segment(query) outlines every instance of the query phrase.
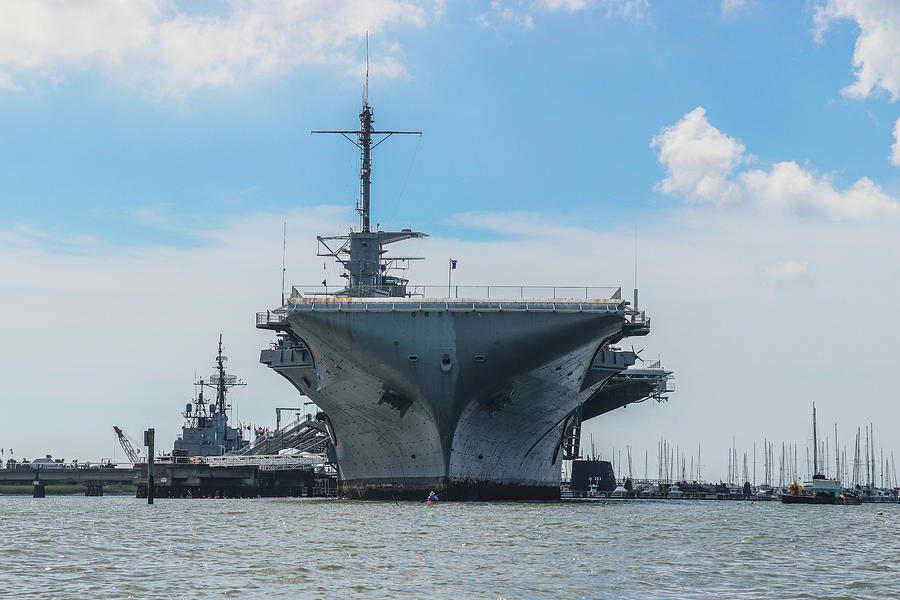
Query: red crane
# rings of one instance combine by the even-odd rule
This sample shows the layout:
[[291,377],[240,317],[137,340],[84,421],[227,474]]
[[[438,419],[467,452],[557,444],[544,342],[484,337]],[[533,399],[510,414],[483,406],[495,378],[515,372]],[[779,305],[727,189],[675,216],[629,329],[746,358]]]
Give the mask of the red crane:
[[113,426],[114,430],[123,449],[129,461],[133,465],[139,461],[141,450],[134,447],[137,442],[133,442],[118,426]]

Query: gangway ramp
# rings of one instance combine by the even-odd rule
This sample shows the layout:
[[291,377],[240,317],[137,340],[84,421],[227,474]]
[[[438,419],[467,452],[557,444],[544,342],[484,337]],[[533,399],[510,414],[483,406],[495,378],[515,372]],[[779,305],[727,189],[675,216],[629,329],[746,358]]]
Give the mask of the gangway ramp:
[[261,436],[232,455],[275,455],[284,450],[289,449],[297,453],[325,454],[330,438],[326,424],[307,417],[295,420],[284,427],[273,432]]

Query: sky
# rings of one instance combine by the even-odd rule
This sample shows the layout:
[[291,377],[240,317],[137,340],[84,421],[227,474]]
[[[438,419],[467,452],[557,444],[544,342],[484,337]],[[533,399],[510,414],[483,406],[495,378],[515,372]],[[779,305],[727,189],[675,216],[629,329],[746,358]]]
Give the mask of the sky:
[[165,447],[174,439],[195,377],[211,372],[219,333],[223,334],[229,369],[248,384],[232,393],[237,420],[273,426],[274,408],[299,402],[291,386],[257,361],[272,334],[254,328],[254,313],[280,304],[283,230],[288,285],[339,279],[337,269],[316,257],[315,235],[343,233],[356,224],[358,153],[340,136],[310,136],[310,129],[354,129],[362,94],[369,32],[370,96],[378,128],[424,131],[424,136],[396,136],[374,151],[372,219],[386,229],[410,227],[430,235],[405,245],[404,253],[427,257],[406,272],[413,283],[442,283],[449,258],[457,258],[456,284],[635,286],[653,324],[650,336],[626,341],[675,372],[677,390],[668,402],[636,404],[585,424],[584,442],[606,456],[631,446],[637,476],[649,451],[651,473],[661,437],[691,457],[699,445],[704,479],[725,477],[729,446],[761,456],[763,440],[807,444],[813,401],[833,449],[833,424],[851,456],[856,427],[874,423],[877,448],[900,452],[891,436],[900,416],[892,381],[897,371],[900,222],[900,3],[883,0],[684,0],[494,0],[203,1],[6,0],[0,4],[0,298],[0,445],[18,456],[124,460],[111,427],[118,424],[134,438],[151,425]]

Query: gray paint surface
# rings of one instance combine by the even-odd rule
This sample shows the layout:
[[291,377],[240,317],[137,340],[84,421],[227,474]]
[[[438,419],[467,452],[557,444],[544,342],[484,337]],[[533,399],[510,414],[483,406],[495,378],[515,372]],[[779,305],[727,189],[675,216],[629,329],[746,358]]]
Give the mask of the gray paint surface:
[[257,315],[257,327],[280,331],[276,347],[262,352],[260,360],[282,375],[323,410],[345,495],[417,497],[434,487],[455,498],[557,497],[562,454],[567,432],[580,425],[580,405],[617,373],[635,361],[606,347],[629,335],[646,335],[650,322],[620,299],[620,291],[607,300],[551,298],[504,300],[485,298],[414,298],[406,279],[388,274],[395,263],[413,259],[387,256],[387,244],[425,236],[410,229],[390,232],[370,229],[371,149],[395,133],[419,133],[373,130],[374,112],[364,95],[358,131],[334,130],[320,131],[342,135],[361,150],[359,229],[340,236],[319,237],[319,256],[333,257],[345,269],[346,288],[335,292],[294,293],[283,307]]
[[492,496],[542,495],[535,488],[551,493],[559,487],[561,439],[574,409],[629,363],[603,349],[625,332],[626,308],[624,301],[558,301],[559,310],[515,308],[508,310],[489,300],[470,300],[468,309],[451,309],[452,302],[444,301],[443,308],[415,299],[391,299],[382,310],[356,309],[361,300],[293,298],[288,305],[285,319],[276,323],[287,335],[281,349],[264,350],[261,358],[323,409],[331,426],[340,474],[345,488],[362,495],[419,493],[427,488],[456,488],[464,496],[469,489],[489,488]]

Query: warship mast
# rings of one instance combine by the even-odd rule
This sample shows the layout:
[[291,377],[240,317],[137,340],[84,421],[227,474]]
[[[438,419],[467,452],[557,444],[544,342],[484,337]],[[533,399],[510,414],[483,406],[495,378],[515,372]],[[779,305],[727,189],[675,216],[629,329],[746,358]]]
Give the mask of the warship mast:
[[[223,415],[226,415],[226,397],[228,386],[226,383],[227,379],[225,374],[224,363],[227,358],[222,353],[222,335],[221,333],[218,345],[218,351],[216,359],[216,370],[218,376],[215,381],[217,394],[216,401],[217,412]],[[238,383],[235,377],[231,375],[231,385],[243,385],[243,383]]]
[[[356,131],[346,130],[312,130],[311,134],[339,134],[359,148],[361,152],[360,184],[361,206],[356,206],[361,218],[361,231],[365,233],[370,232],[370,198],[371,176],[371,151],[393,135],[422,135],[422,131],[406,131],[392,130],[378,131],[373,128],[374,118],[374,110],[368,103],[369,75],[368,44],[368,37],[366,37],[366,75],[362,106],[359,115],[360,129]],[[384,135],[384,137],[372,144],[373,136]],[[356,135],[356,140],[350,137],[350,135]]]
[[[182,414],[185,418],[181,436],[175,441],[174,450],[185,456],[200,456],[219,455],[239,449],[245,444],[241,427],[229,427],[227,411],[232,407],[227,402],[227,393],[231,387],[247,385],[234,375],[226,374],[224,365],[228,358],[223,353],[222,335],[220,333],[215,369],[207,381],[200,377],[194,384],[198,390],[197,397],[186,404],[185,410]],[[203,390],[208,387],[216,391],[215,402],[206,403]]]
[[[393,135],[422,135],[422,131],[390,130],[375,130],[374,125],[374,111],[368,102],[368,53],[367,49],[366,80],[359,117],[360,125],[358,130],[312,130],[311,134],[339,134],[360,149],[360,203],[356,204],[360,218],[360,232],[351,231],[347,236],[317,236],[320,247],[318,255],[331,257],[342,264],[347,273],[341,275],[349,280],[347,286],[335,295],[354,297],[390,296],[395,297],[405,297],[407,280],[395,277],[387,277],[386,273],[394,262],[416,260],[420,257],[386,257],[382,246],[407,239],[426,237],[423,233],[406,229],[396,232],[372,231],[370,223],[371,208],[371,191],[372,151]],[[340,247],[332,248],[328,242],[344,240]]]

